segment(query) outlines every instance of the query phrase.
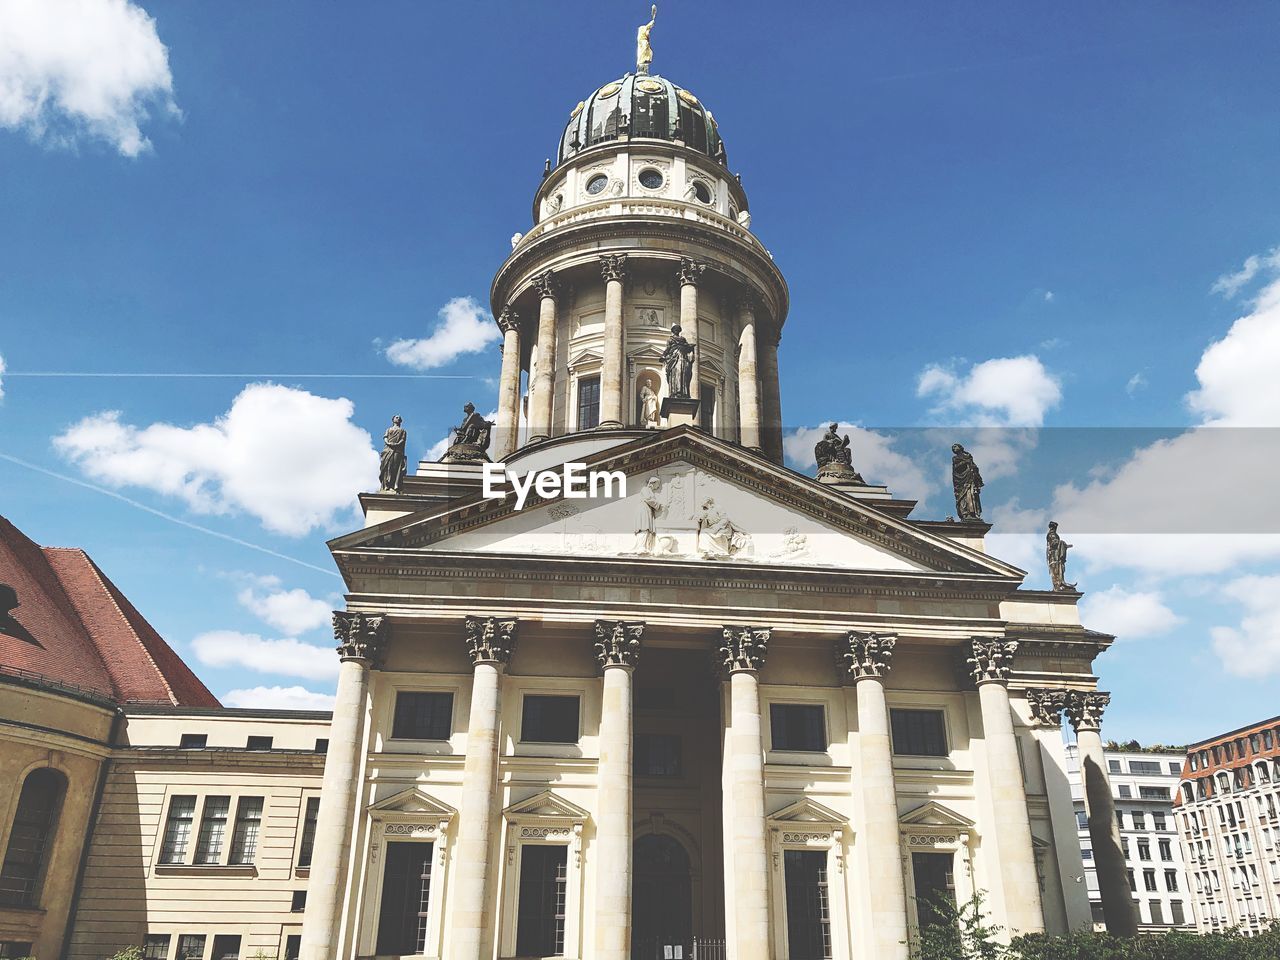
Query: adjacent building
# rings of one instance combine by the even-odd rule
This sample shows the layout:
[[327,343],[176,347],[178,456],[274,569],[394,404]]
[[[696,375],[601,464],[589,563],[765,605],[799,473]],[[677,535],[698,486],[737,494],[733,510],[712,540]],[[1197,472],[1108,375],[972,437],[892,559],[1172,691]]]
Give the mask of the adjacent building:
[[1201,932],[1236,927],[1255,933],[1280,915],[1280,716],[1190,745],[1174,805],[1184,854],[1191,875],[1195,920]]
[[[1123,856],[1142,933],[1157,933],[1195,928],[1190,902],[1192,895],[1173,811],[1173,799],[1181,778],[1185,754],[1176,750],[1130,748],[1105,750]],[[1085,869],[1085,880],[1096,927],[1104,927],[1102,900],[1084,800],[1078,746],[1072,742],[1066,745],[1068,767]]]

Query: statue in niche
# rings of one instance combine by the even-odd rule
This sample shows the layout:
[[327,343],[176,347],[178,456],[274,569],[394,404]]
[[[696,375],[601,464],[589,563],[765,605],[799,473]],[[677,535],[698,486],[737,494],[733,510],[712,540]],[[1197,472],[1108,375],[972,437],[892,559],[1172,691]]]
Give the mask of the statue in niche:
[[391,425],[384,434],[384,449],[381,454],[379,471],[380,485],[379,493],[400,493],[407,468],[406,452],[407,434],[402,425],[402,419],[398,414],[392,417]]
[[641,427],[647,429],[657,429],[659,425],[659,404],[658,397],[649,382],[646,380],[641,383],[639,399],[639,419]]
[[863,484],[863,479],[852,466],[852,455],[850,445],[850,437],[846,434],[842,439],[838,434],[838,424],[833,422],[829,426],[827,431],[815,446],[815,458],[818,468],[818,477],[836,479],[846,482]]
[[695,348],[681,333],[682,329],[678,323],[671,327],[671,334],[662,356],[666,369],[668,396],[675,399],[688,399],[690,395],[690,386],[693,372],[692,367]]
[[660,481],[658,477],[650,477],[640,492],[636,515],[635,536],[632,550],[632,554],[649,555],[653,553],[657,544],[657,519],[663,512]]
[[477,413],[473,404],[469,402],[464,407],[464,416],[462,422],[452,430],[455,436],[452,444],[441,459],[442,463],[477,461],[488,461],[487,451],[490,441],[491,431],[494,423],[485,419]]
[[731,558],[739,556],[750,556],[753,550],[751,536],[735,525],[716,504],[713,498],[708,497],[703,503],[697,522],[697,544],[700,555],[705,558]]
[[958,516],[961,521],[982,520],[982,511],[980,493],[983,483],[979,470],[971,454],[967,452],[961,444],[956,443],[951,446],[953,454],[952,472],[953,476],[953,488]]
[[1076,584],[1065,582],[1065,572],[1068,550],[1073,546],[1061,538],[1057,531],[1058,526],[1057,522],[1049,521],[1046,539],[1046,558],[1052,580],[1052,589],[1057,592],[1076,591]]

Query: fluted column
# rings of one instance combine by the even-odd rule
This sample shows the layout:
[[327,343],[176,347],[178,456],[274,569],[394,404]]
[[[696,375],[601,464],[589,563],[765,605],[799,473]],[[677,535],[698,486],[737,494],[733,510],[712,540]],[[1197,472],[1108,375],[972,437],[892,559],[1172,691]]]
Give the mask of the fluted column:
[[1111,699],[1109,693],[1093,691],[1068,691],[1065,708],[1076,734],[1085,805],[1107,931],[1118,936],[1136,936],[1138,919],[1120,841],[1120,835],[1100,732],[1102,714]]
[[870,940],[865,953],[880,960],[904,960],[908,956],[907,905],[896,789],[893,769],[889,719],[883,680],[889,671],[896,640],[895,636],[851,631],[839,642],[838,652],[843,671],[855,681],[858,719],[858,762],[852,790],[862,806],[860,838],[867,875],[866,929]]
[[600,737],[596,854],[595,951],[591,955],[602,960],[630,960],[633,829],[632,759],[633,755],[633,711],[632,674],[638,658],[645,624],[598,620],[595,624],[595,654],[604,674]]
[[1007,686],[1018,644],[1011,640],[974,637],[970,643],[971,654],[967,661],[978,689],[984,733],[987,773],[994,822],[987,827],[995,837],[1005,908],[1003,923],[1012,935],[1044,931],[1044,916],[1027,804],[1024,775],[1021,767]]
[[533,284],[539,295],[539,317],[537,337],[538,358],[530,405],[530,443],[551,437],[554,400],[557,343],[556,318],[557,310],[558,284],[552,271],[549,270],[534,278]]
[[780,340],[780,330],[759,330],[757,340],[758,369],[763,416],[761,436],[765,454],[775,462],[782,463],[783,458],[782,439],[782,424],[780,402],[779,377],[777,353]]
[[757,450],[761,449],[761,404],[759,376],[757,366],[756,326],[753,304],[749,298],[743,298],[738,305],[739,326],[741,331],[739,339],[738,372],[738,387],[740,442],[745,447]]
[[385,621],[383,616],[371,616],[356,612],[334,612],[332,621],[341,663],[329,736],[316,829],[325,842],[315,844],[308,891],[308,902],[303,924],[300,956],[309,960],[333,960],[338,955],[341,924],[344,910],[354,818],[363,779],[361,761],[364,738],[364,723],[370,669],[381,657],[385,644]]
[[698,344],[699,329],[698,318],[698,285],[701,277],[706,268],[706,264],[690,258],[682,258],[678,270],[678,277],[680,288],[680,307],[679,322],[684,336],[694,348],[689,395],[693,399],[700,399],[700,368]]
[[519,315],[509,304],[502,311],[497,321],[504,335],[499,390],[498,416],[496,425],[497,441],[494,450],[494,460],[502,463],[517,447],[518,441],[521,358],[521,344]]
[[513,651],[517,630],[517,620],[467,616],[464,621],[467,649],[473,664],[473,681],[457,838],[452,897],[453,910],[447,955],[458,960],[478,960],[486,954],[485,941],[490,931],[489,892],[493,818],[498,779],[498,737],[501,677]]
[[602,274],[606,287],[605,322],[601,382],[600,428],[615,429],[624,426],[624,399],[625,333],[623,303],[623,287],[626,277],[626,254],[615,254],[600,257]]
[[720,655],[722,667],[730,676],[730,713],[724,754],[725,808],[724,822],[726,918],[730,939],[730,955],[739,960],[767,960],[771,956],[768,891],[768,859],[764,813],[764,758],[758,673],[764,664],[771,632],[770,628],[730,625],[723,627]]

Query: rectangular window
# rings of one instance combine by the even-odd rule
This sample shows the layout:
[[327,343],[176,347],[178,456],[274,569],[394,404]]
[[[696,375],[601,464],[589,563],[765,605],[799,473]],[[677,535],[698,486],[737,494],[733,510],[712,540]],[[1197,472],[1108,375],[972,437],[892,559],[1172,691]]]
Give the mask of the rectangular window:
[[[1179,776],[1181,773],[1181,768],[1179,764],[1172,761],[1168,763],[1168,771],[1171,776]],[[1193,758],[1192,757],[1194,763],[1194,756]]]
[[307,799],[304,816],[302,835],[299,850],[298,867],[310,867],[314,850],[316,828],[320,796],[312,796]]
[[1177,870],[1164,870],[1166,890],[1170,892],[1177,892],[1178,888]]
[[682,762],[681,739],[678,735],[670,734],[640,733],[635,736],[634,770],[635,775],[649,777],[680,777],[682,773]]
[[167,960],[171,941],[171,934],[146,934],[142,950],[142,960]]
[[215,935],[213,943],[213,949],[211,960],[238,960],[240,952],[241,937],[237,935]]
[[259,838],[264,801],[262,797],[241,797],[238,803],[230,860],[232,864],[245,865],[253,863]]
[[1163,812],[1157,811],[1152,813],[1153,825],[1153,829],[1160,831],[1165,831],[1167,828],[1166,814]]
[[220,862],[229,812],[230,796],[210,796],[205,798],[203,808],[195,856],[195,863],[201,865],[214,865]]
[[163,864],[180,864],[185,863],[195,810],[196,800],[195,795],[179,795],[173,797],[170,804],[159,861]]
[[716,401],[716,389],[713,385],[703,381],[700,386],[699,425],[704,431],[711,433],[714,429]]
[[388,842],[383,876],[383,889],[378,928],[377,953],[406,956],[425,954],[434,845],[430,843],[410,842]]
[[1123,799],[1130,799],[1132,795],[1130,786],[1126,784],[1121,784],[1117,786],[1118,792],[1118,796]]
[[912,853],[912,872],[914,876],[914,889],[918,923],[921,928],[944,922],[945,916],[943,910],[945,905],[955,906],[954,869],[954,856],[950,854],[928,853]]
[[1171,922],[1176,925],[1181,925],[1185,924],[1185,915],[1182,901],[1176,900],[1170,901]]
[[789,956],[797,958],[828,958],[832,956],[831,947],[830,912],[826,853],[817,851],[784,850],[784,868]]
[[273,746],[273,737],[269,736],[252,735],[247,737],[246,749],[256,751],[264,751],[271,750]]
[[1133,823],[1133,829],[1138,830],[1145,830],[1146,828],[1145,813],[1141,811],[1135,811],[1132,813]]
[[1129,765],[1129,772],[1133,775],[1161,775],[1162,771],[1161,764],[1157,761],[1130,760]]
[[449,740],[452,730],[453,694],[449,692],[401,691],[396,693],[392,739]]
[[1268,750],[1272,749],[1273,743],[1273,734],[1271,730],[1267,729],[1262,732],[1262,737],[1264,749]]
[[307,890],[297,890],[292,892],[291,905],[291,912],[304,912],[307,898]]
[[1151,861],[1150,845],[1148,840],[1144,839],[1139,839],[1137,843],[1138,853],[1139,859],[1143,861]]
[[565,905],[567,887],[567,846],[524,845],[522,849],[518,894],[516,955],[532,957],[562,956],[564,951]]
[[1161,861],[1172,862],[1171,840],[1167,839],[1160,839],[1158,842],[1158,847]]
[[1128,879],[1131,891],[1137,891],[1134,872],[1132,869],[1128,869],[1127,872]]
[[595,377],[578,379],[577,396],[577,430],[590,430],[599,426],[600,418],[600,377]]
[[1130,859],[1130,850],[1128,837],[1122,837],[1120,839],[1122,854],[1126,860]]
[[189,733],[180,735],[179,749],[201,749],[207,746],[207,734],[191,734]]
[[300,954],[301,934],[287,935],[284,956],[284,960],[299,960]]
[[1114,759],[1108,759],[1108,766],[1109,772],[1117,774],[1122,772],[1121,761]]
[[1164,924],[1162,906],[1160,901],[1156,900],[1149,901],[1150,922],[1153,924]]
[[1093,852],[1091,848],[1082,848],[1082,859],[1085,861],[1093,861]]
[[1080,830],[1084,830],[1088,829],[1088,817],[1086,812],[1078,810],[1076,814],[1077,823]]
[[930,710],[892,709],[890,713],[894,754],[902,755],[923,756],[948,756],[945,732],[944,716],[942,711]]
[[1157,890],[1156,875],[1155,870],[1149,869],[1143,871],[1144,885],[1145,889],[1150,892],[1154,892]]
[[314,752],[320,754],[327,754],[329,743],[329,738],[317,738],[315,742]]
[[791,704],[771,703],[770,708],[771,743],[773,750],[788,750],[812,752],[823,752],[827,747],[824,706],[817,704]]
[[177,953],[175,960],[203,960],[206,941],[206,937],[202,935],[184,934],[179,937]]
[[1118,826],[1121,830],[1125,829],[1125,824],[1124,820],[1123,811],[1117,809],[1116,813],[1116,817]]
[[1161,800],[1170,799],[1170,790],[1163,787],[1155,786],[1141,785],[1139,788],[1139,796],[1144,799],[1156,799]]
[[526,695],[523,702],[522,715],[521,740],[525,742],[558,743],[577,743],[579,738],[579,700],[578,696]]

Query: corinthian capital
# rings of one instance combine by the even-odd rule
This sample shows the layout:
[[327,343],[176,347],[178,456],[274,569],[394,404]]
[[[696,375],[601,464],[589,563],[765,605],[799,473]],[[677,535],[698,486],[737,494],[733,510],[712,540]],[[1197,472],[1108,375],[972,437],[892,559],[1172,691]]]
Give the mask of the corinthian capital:
[[510,304],[505,305],[497,319],[497,324],[504,333],[519,329],[519,325],[520,319],[519,314]]
[[678,274],[680,286],[689,285],[697,286],[707,265],[702,262],[689,258],[682,258],[679,263]]
[[468,652],[473,664],[486,663],[505,664],[509,662],[515,644],[518,620],[514,618],[502,619],[494,617],[484,617],[466,616],[464,622]]
[[1078,735],[1082,731],[1099,732],[1101,725],[1103,712],[1110,702],[1110,693],[1098,691],[1069,691],[1067,695],[1065,709],[1073,727]]
[[385,645],[385,617],[381,615],[370,615],[359,612],[334,611],[332,619],[334,635],[340,660],[345,661],[352,660],[373,663],[381,659]]
[[1061,727],[1062,714],[1067,705],[1068,692],[1062,689],[1042,688],[1034,688],[1026,690],[1026,696],[1035,722],[1041,725],[1055,727]]
[[866,678],[881,678],[888,674],[896,642],[896,635],[851,631],[837,643],[837,660],[842,673],[856,680]]
[[556,278],[553,271],[548,270],[534,277],[532,283],[541,298],[545,298],[556,299],[559,294],[559,283]]
[[632,667],[636,665],[640,651],[645,626],[644,622],[633,622],[596,620],[594,625],[596,640],[594,647],[597,659],[602,668],[619,666]]
[[763,667],[771,634],[771,628],[733,625],[725,625],[723,629],[723,640],[719,649],[721,664],[724,670],[730,673],[741,671],[757,671]]
[[979,685],[990,682],[1007,683],[1012,669],[1014,655],[1018,647],[1017,641],[975,636],[971,641],[971,654],[966,661],[970,668],[974,681]]
[[614,281],[625,282],[627,274],[626,265],[628,256],[624,253],[618,254],[600,256],[602,276],[605,281]]

